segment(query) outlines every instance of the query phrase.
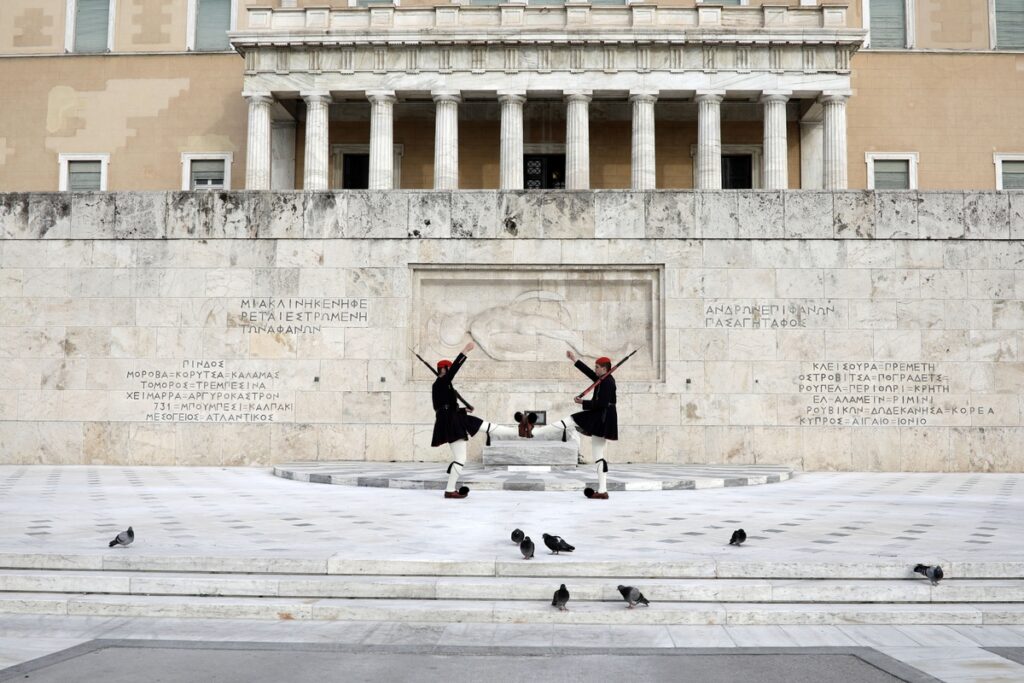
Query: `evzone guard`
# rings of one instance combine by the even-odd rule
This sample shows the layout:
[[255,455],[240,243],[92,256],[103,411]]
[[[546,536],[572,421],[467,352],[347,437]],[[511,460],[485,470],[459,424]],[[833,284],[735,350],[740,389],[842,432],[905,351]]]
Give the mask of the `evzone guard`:
[[[446,359],[439,360],[436,367],[436,378],[432,386],[432,401],[435,417],[431,446],[438,447],[448,444],[453,455],[447,469],[449,477],[444,495],[446,499],[461,499],[468,496],[469,489],[466,485],[456,489],[459,477],[466,463],[468,439],[478,433],[482,428],[487,435],[516,435],[516,429],[495,425],[469,414],[473,409],[458,393],[452,385],[452,381],[476,345],[470,341],[452,362]],[[465,407],[458,405],[461,399]]]

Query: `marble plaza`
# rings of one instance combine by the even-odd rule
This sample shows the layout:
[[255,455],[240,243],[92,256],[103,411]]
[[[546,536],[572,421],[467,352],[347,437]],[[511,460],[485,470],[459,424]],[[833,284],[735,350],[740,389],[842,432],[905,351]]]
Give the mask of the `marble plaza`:
[[[808,470],[975,472],[1021,471],[1024,328],[1024,194],[1009,192],[631,191],[521,192],[349,192],[77,193],[0,194],[0,463],[262,465],[299,461],[444,461],[449,453],[431,447],[430,374],[411,356],[450,357],[470,339],[478,344],[458,383],[483,417],[510,425],[515,410],[544,410],[553,419],[572,411],[571,397],[586,384],[563,358],[567,348],[586,358],[639,351],[619,373],[621,440],[614,444],[613,461],[656,464],[773,464]],[[469,457],[479,463],[482,439],[475,439]]]

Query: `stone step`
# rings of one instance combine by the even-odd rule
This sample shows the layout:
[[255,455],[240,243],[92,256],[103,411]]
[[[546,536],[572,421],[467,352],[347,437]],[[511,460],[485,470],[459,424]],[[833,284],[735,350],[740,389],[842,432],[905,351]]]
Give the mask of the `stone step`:
[[922,578],[898,580],[682,579],[619,578],[614,580],[590,578],[566,579],[535,577],[425,577],[317,575],[224,574],[0,570],[0,593],[87,593],[91,594],[325,598],[395,598],[425,600],[447,599],[466,600],[544,600],[563,579],[569,583],[576,598],[588,601],[621,601],[616,585],[637,585],[649,599],[662,603],[738,602],[751,603],[1024,603],[1024,580],[975,580],[949,579],[935,587]]
[[[414,559],[359,559],[328,554],[318,557],[276,556],[271,555],[249,556],[148,555],[133,547],[92,554],[70,554],[0,553],[0,569],[177,572],[251,574],[346,575],[525,577],[586,577],[618,579],[622,577],[658,578],[749,579],[913,579],[912,566],[922,558],[907,557],[897,560],[849,560],[781,561],[707,558],[684,561],[594,561],[579,559],[579,555],[550,556],[542,547],[533,561],[522,561],[514,544],[509,542],[501,558],[456,560],[425,556]],[[951,561],[926,556],[927,561],[940,563],[949,579],[1024,579],[1024,561],[990,562]],[[723,554],[731,558],[738,557],[750,551],[746,547]]]
[[885,605],[863,604],[654,603],[649,607],[626,609],[622,603],[571,600],[568,613],[550,607],[550,597],[534,601],[343,599],[105,595],[25,593],[4,593],[0,595],[0,614],[31,614],[121,617],[223,618],[282,620],[313,620],[504,623],[651,624],[749,625],[798,624],[830,625],[843,624],[954,624],[959,625],[1024,624],[1024,604],[1010,603]]

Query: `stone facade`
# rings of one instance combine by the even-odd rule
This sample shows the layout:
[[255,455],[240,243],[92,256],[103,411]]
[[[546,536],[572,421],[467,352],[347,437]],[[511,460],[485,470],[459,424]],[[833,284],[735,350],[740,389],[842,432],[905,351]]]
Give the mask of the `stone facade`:
[[[608,452],[613,462],[792,464],[809,470],[1022,471],[1021,417],[1024,351],[1024,193],[956,192],[647,191],[511,192],[320,192],[0,194],[0,463],[263,464],[299,460],[448,460],[448,451],[430,448],[429,374],[407,350],[453,340],[421,319],[424,273],[479,280],[479,296],[507,309],[517,329],[454,330],[499,337],[499,350],[473,352],[459,386],[484,417],[508,424],[517,408],[547,410],[550,418],[572,411],[571,397],[586,385],[559,356],[561,334],[609,329],[645,347],[619,374],[620,439]],[[588,356],[606,353],[610,337],[582,334],[572,341]],[[640,287],[607,286],[595,272],[633,272]],[[634,296],[641,318],[591,323],[630,311]],[[472,290],[454,288],[452,302],[473,303]],[[482,439],[472,441],[471,458],[479,460]],[[508,351],[527,343],[527,358]],[[536,273],[536,290],[521,284]]]

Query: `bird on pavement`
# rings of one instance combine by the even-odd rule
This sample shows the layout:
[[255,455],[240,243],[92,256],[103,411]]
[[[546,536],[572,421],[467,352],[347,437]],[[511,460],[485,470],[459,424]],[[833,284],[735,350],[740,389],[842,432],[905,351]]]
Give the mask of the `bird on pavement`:
[[554,592],[551,605],[556,607],[561,611],[568,611],[566,605],[570,597],[569,592],[564,584],[561,584],[558,590]]
[[649,602],[638,589],[632,586],[619,585],[618,589],[624,600],[628,603],[627,608],[632,608],[639,603],[649,607]]
[[917,564],[914,569],[914,572],[922,575],[929,579],[933,586],[938,585],[939,581],[941,581],[944,575],[942,568],[937,565],[932,566],[921,564]]
[[555,535],[550,535],[545,532],[542,536],[545,544],[548,549],[552,551],[551,554],[558,554],[561,552],[571,552],[575,550],[575,547],[569,544],[559,536]]
[[114,547],[118,545],[127,546],[131,544],[134,540],[135,536],[133,529],[130,525],[128,529],[117,534],[115,538],[109,542],[109,547]]
[[516,527],[511,534],[511,538],[512,542],[518,544],[522,542],[525,537],[524,532],[520,529]]
[[744,543],[747,537],[745,531],[741,528],[734,531],[729,542],[729,545],[739,546]]
[[531,559],[534,555],[535,546],[531,539],[527,535],[520,544],[520,550],[525,560]]

